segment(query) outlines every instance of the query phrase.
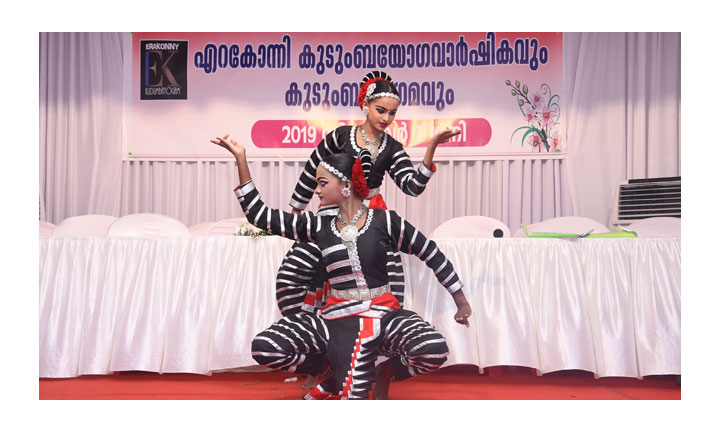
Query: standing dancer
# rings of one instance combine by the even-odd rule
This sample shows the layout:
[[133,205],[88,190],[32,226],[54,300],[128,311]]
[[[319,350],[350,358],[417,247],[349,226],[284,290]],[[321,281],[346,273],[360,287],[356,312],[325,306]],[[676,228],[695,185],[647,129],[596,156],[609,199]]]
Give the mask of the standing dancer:
[[433,160],[434,154],[438,145],[447,141],[460,133],[459,129],[448,128],[436,134],[429,140],[423,162],[415,170],[402,144],[384,132],[395,119],[400,102],[399,93],[390,76],[381,70],[368,73],[363,79],[358,93],[358,104],[367,118],[360,126],[340,126],[328,134],[319,144],[311,155],[302,172],[290,201],[293,212],[298,213],[305,209],[311,199],[316,185],[315,171],[320,161],[328,155],[343,152],[358,157],[361,148],[367,148],[371,153],[372,167],[368,181],[370,193],[366,199],[370,201],[369,208],[386,208],[383,198],[378,193],[386,172],[402,191],[411,196],[418,196],[423,192],[430,178],[436,170]]
[[[386,399],[389,382],[429,372],[440,367],[446,359],[448,350],[445,340],[435,329],[413,312],[403,309],[391,292],[386,267],[386,251],[395,250],[416,255],[433,270],[438,280],[452,296],[457,306],[455,320],[469,327],[468,318],[472,312],[462,290],[463,285],[450,263],[436,245],[393,211],[367,208],[363,202],[369,192],[365,177],[370,171],[370,154],[366,149],[361,152],[362,161],[344,153],[327,156],[318,166],[316,192],[323,206],[334,205],[339,209],[336,215],[291,214],[266,207],[252,181],[243,147],[226,136],[211,141],[233,152],[238,164],[240,184],[235,191],[249,221],[270,232],[301,242],[313,242],[320,248],[331,286],[327,301],[320,315],[306,314],[289,315],[259,334],[252,342],[253,358],[260,364],[276,369],[317,376],[332,368],[337,378],[330,378],[311,391],[305,398],[367,398],[374,382],[379,379],[373,397]],[[391,358],[378,366],[376,375],[375,361],[380,353]]]
[[[293,213],[300,214],[308,205],[317,184],[315,176],[319,161],[331,154],[347,153],[357,158],[362,148],[370,150],[371,165],[367,183],[371,191],[364,201],[368,208],[388,209],[379,189],[387,172],[401,190],[408,195],[417,196],[422,193],[436,169],[433,159],[437,146],[460,134],[460,130],[448,128],[434,135],[429,141],[423,161],[415,170],[402,144],[384,132],[393,122],[400,104],[399,93],[388,74],[381,71],[373,71],[364,76],[358,92],[358,105],[366,116],[365,122],[358,126],[341,126],[329,133],[319,144],[305,165],[290,201]],[[287,254],[279,270],[277,281],[277,298],[281,312],[285,315],[302,310],[312,313],[321,307],[328,288],[327,284],[323,285],[322,262],[314,258],[320,253],[312,243],[296,244]],[[389,282],[393,295],[403,304],[404,275],[399,252],[389,250],[387,258]],[[334,206],[323,206],[318,214],[334,214],[338,209]],[[312,388],[318,380],[310,375],[302,388]],[[308,273],[313,273],[317,274],[310,282],[307,278]]]

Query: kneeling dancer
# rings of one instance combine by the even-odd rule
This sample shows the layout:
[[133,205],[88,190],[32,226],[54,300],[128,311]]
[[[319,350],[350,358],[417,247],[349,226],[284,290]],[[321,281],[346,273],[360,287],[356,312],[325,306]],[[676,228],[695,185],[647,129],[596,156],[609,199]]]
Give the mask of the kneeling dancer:
[[[238,164],[240,183],[235,192],[248,220],[255,225],[272,233],[301,242],[313,242],[319,248],[331,288],[320,315],[300,314],[286,316],[256,337],[252,343],[253,358],[262,365],[299,374],[321,375],[328,378],[307,394],[306,399],[367,399],[375,381],[374,398],[387,398],[389,381],[404,379],[438,369],[446,361],[448,349],[445,339],[417,314],[403,308],[391,292],[386,267],[388,254],[397,251],[416,255],[433,270],[438,280],[452,296],[457,306],[456,321],[467,326],[471,310],[462,290],[463,285],[451,264],[435,244],[393,211],[366,208],[362,202],[369,192],[366,181],[371,165],[369,151],[362,150],[359,158],[343,153],[326,156],[316,170],[317,186],[315,190],[322,206],[336,205],[339,210],[336,215],[293,214],[266,207],[252,180],[243,147],[226,135],[211,141],[233,152]],[[375,366],[378,355],[390,357],[387,361]]]

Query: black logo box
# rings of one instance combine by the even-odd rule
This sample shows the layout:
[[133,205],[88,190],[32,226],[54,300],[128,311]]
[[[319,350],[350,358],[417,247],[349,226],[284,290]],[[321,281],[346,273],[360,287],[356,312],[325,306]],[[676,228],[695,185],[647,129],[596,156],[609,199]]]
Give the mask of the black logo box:
[[140,40],[140,100],[187,100],[187,73],[188,41],[166,40]]

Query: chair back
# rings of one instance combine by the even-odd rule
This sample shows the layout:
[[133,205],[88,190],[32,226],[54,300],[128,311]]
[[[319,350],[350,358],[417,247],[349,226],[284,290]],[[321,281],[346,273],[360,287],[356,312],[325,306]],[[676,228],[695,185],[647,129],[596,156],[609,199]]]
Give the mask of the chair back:
[[451,238],[505,238],[510,237],[510,231],[508,227],[500,221],[493,218],[477,215],[453,218],[443,223],[434,230],[429,236],[434,239]]
[[107,236],[110,225],[118,219],[117,217],[106,215],[89,214],[71,217],[65,219],[56,226],[53,236],[92,236],[102,237]]
[[209,227],[215,223],[216,222],[202,222],[204,223],[199,223],[191,226],[188,228],[192,236],[198,236],[205,235],[206,232]]
[[635,221],[625,228],[629,230],[636,232],[637,236],[646,238],[659,237],[681,238],[681,219],[674,217],[652,217]]
[[39,236],[52,236],[55,228],[57,227],[53,224],[45,221],[40,220],[39,223]]
[[189,236],[190,232],[184,224],[177,220],[168,216],[150,213],[140,213],[123,216],[119,218],[111,224],[108,232],[108,236],[113,237],[142,237],[165,236]]
[[206,231],[204,235],[215,236],[235,235],[240,225],[247,222],[247,219],[244,217],[234,218],[224,219],[214,223],[209,226]]

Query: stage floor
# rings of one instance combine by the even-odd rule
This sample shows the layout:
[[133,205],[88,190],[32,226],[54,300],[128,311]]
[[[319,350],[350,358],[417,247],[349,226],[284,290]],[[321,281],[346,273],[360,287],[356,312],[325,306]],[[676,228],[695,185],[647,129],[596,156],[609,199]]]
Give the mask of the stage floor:
[[[610,377],[595,379],[592,373],[584,371],[560,371],[537,376],[534,370],[520,367],[503,367],[500,376],[490,376],[488,368],[481,376],[473,365],[456,365],[447,367],[433,373],[394,383],[390,386],[390,398],[397,400],[681,400],[681,389],[676,376],[655,376],[642,379]],[[232,372],[216,373],[210,376],[189,374],[162,374],[132,371],[109,375],[87,376],[64,379],[39,379],[39,400],[173,400],[178,399],[201,400],[286,400],[301,399],[305,392],[300,386],[304,380],[301,376],[294,383],[284,381],[297,375],[283,372]]]

